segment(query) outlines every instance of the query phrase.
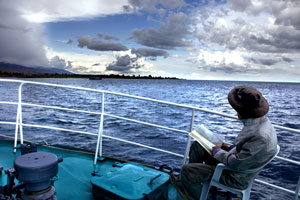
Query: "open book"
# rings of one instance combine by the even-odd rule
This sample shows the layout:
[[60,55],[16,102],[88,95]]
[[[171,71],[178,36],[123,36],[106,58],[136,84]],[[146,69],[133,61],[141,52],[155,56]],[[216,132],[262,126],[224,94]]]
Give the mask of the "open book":
[[195,139],[208,153],[212,155],[211,149],[216,145],[221,146],[224,140],[224,138],[222,135],[216,134],[215,134],[209,130],[203,125],[199,125],[201,126],[197,126],[196,129],[192,131],[189,135]]

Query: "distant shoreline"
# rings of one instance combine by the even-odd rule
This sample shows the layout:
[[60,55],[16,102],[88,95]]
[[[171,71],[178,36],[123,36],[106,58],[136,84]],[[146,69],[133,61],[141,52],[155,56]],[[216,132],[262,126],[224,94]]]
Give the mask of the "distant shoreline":
[[300,84],[300,82],[294,81],[287,82],[283,81],[273,81],[243,80],[204,80],[199,79],[199,80],[170,77],[160,77],[162,76],[157,77],[149,75],[150,76],[130,75],[118,75],[114,74],[106,75],[96,75],[76,74],[34,74],[28,75],[20,73],[1,73],[0,71],[0,78],[5,78],[9,79],[18,78],[80,78],[92,80],[113,79],[138,79],[159,80],[179,80],[200,81],[223,81],[228,82],[232,81],[235,82],[248,83],[246,82],[253,83],[277,83],[296,84]]
[[121,79],[166,79],[179,80],[179,78],[173,77],[164,77],[158,76],[158,77],[150,75],[146,76],[134,75],[119,75],[115,74],[105,75],[96,75],[76,74],[32,74],[12,73],[0,73],[0,78],[86,78],[92,80],[98,80],[110,78]]

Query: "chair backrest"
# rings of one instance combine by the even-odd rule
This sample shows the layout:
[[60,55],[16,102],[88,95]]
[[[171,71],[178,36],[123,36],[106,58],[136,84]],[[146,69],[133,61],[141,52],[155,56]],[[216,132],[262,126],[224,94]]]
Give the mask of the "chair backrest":
[[251,169],[240,171],[243,173],[257,173],[259,172],[268,164],[277,156],[280,150],[280,146],[278,144],[277,147],[275,155],[271,158],[271,159],[261,166],[257,168],[253,169]]

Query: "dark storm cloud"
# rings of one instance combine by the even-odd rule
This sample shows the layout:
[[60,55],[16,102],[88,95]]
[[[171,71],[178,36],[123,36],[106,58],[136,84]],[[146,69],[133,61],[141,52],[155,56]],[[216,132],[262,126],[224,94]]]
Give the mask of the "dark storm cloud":
[[43,30],[41,25],[29,22],[22,18],[20,13],[15,4],[14,1],[0,1],[0,61],[10,63],[23,65],[28,66],[48,66],[48,62],[42,40],[43,34]]
[[192,44],[184,38],[189,34],[190,34],[189,29],[189,20],[187,15],[183,13],[173,13],[168,16],[166,23],[161,23],[158,29],[150,28],[146,29],[142,28],[143,29],[137,29],[133,30],[131,39],[135,39],[137,43],[150,47],[165,49],[175,49],[178,47],[186,47]]
[[96,34],[101,38],[105,39],[106,40],[118,40],[116,41],[120,40],[118,37],[109,35],[105,35],[101,33]]
[[[276,19],[275,23],[277,24],[281,24],[287,26],[293,26],[295,29],[300,30],[300,2],[298,1],[290,1],[284,0],[286,1],[280,1],[286,6],[283,8],[279,9],[275,11],[272,12],[275,14],[276,14]],[[273,3],[274,6],[277,6],[275,5],[277,4]]]
[[125,46],[121,44],[117,43],[106,42],[100,41],[90,37],[91,36],[83,36],[78,39],[78,46],[82,48],[86,47],[87,48],[91,50],[100,51],[125,51],[129,49]]
[[277,63],[281,61],[281,60],[272,59],[264,58],[265,59],[259,58],[261,59],[250,58],[249,61],[256,64],[260,64],[269,66],[274,65]]
[[50,67],[52,67],[62,69],[71,69],[72,67],[72,63],[71,61],[67,61],[63,59],[58,56],[54,56],[56,57],[51,58],[49,62]]
[[122,73],[132,73],[133,71],[134,70],[142,68],[144,65],[137,62],[137,58],[132,58],[128,55],[123,55],[125,56],[116,56],[116,61],[112,62],[112,63],[107,65],[106,70],[110,71],[114,71]]
[[131,53],[135,54],[136,55],[138,56],[136,57],[150,57],[155,58],[161,56],[165,58],[167,58],[169,55],[166,51],[162,50],[151,49],[145,48],[139,48],[137,49],[133,48],[132,50],[131,48]]

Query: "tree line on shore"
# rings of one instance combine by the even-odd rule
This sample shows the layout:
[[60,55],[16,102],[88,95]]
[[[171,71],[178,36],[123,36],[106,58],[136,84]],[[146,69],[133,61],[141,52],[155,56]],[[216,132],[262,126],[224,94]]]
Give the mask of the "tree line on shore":
[[106,74],[97,75],[85,74],[60,74],[56,73],[52,74],[29,74],[17,73],[1,72],[0,70],[0,77],[17,78],[88,78],[94,80],[98,80],[106,78],[113,78],[132,79],[179,79],[175,77],[165,77],[148,75],[148,76],[135,75],[113,74],[106,75]]

